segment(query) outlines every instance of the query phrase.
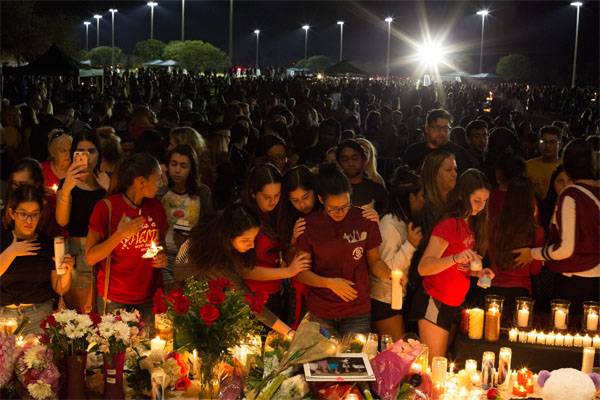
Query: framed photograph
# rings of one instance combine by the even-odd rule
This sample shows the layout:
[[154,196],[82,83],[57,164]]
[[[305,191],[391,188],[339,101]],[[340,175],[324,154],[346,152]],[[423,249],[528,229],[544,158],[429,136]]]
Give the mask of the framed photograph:
[[374,381],[375,379],[371,366],[366,354],[360,353],[344,353],[324,359],[304,364],[304,371],[306,380],[316,382],[339,381]]

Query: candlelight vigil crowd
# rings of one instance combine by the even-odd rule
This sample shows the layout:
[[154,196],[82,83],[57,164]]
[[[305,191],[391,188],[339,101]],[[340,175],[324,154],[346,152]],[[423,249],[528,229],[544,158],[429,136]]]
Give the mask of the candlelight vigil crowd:
[[[149,323],[153,317],[153,299],[159,288],[166,292],[192,277],[226,277],[238,291],[264,296],[266,306],[255,316],[267,327],[285,335],[293,331],[307,313],[341,335],[373,332],[390,335],[394,341],[414,332],[429,349],[429,357],[447,355],[463,308],[482,305],[487,294],[502,295],[505,309],[512,309],[518,297],[532,298],[539,312],[549,313],[552,298],[570,303],[570,318],[581,318],[583,303],[600,299],[600,124],[597,93],[593,89],[476,81],[424,84],[411,80],[286,77],[272,72],[260,77],[197,75],[143,69],[107,76],[103,89],[96,81],[59,78],[5,77],[2,104],[2,225],[0,265],[0,317],[29,318],[25,332],[38,333],[41,320],[60,306],[86,312],[136,308]],[[64,238],[64,257],[58,261],[56,237]]]

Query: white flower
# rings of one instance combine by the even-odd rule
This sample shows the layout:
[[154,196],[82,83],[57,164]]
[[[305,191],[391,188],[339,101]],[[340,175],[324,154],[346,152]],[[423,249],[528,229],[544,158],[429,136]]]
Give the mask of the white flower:
[[83,329],[87,329],[93,325],[93,323],[89,315],[85,314],[79,314],[76,319],[76,324]]
[[84,330],[84,328],[80,326],[76,326],[71,324],[67,324],[64,329],[65,333],[68,338],[73,339],[82,338],[86,334],[86,330]]
[[120,312],[119,314],[123,322],[130,323],[130,322],[137,323],[138,321],[139,312],[136,309],[132,312],[128,312],[124,310],[119,310]]
[[67,309],[60,312],[55,313],[54,316],[57,323],[61,324],[65,324],[69,322],[77,317],[77,312],[74,310]]
[[44,346],[37,345],[30,348],[24,355],[23,359],[28,368],[28,369],[32,369],[37,368],[43,366],[44,362],[40,357],[40,352],[41,354],[45,350]]
[[113,327],[115,332],[114,336],[118,339],[123,340],[121,341],[126,342],[129,340],[130,336],[129,326],[124,322],[122,321],[118,321],[113,324]]
[[110,314],[106,314],[101,317],[101,321],[102,323],[107,322],[111,323],[115,321],[115,319],[114,315]]
[[39,380],[35,383],[27,385],[27,389],[33,398],[37,400],[42,400],[48,398],[53,397],[53,392],[51,386]]
[[98,326],[98,333],[101,337],[105,338],[109,338],[115,334],[115,324],[112,322],[106,322],[102,321]]

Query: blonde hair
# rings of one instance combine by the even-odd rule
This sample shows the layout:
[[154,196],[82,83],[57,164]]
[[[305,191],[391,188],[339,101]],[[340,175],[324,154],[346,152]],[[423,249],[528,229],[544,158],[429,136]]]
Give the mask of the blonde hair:
[[442,215],[445,211],[448,199],[443,196],[437,185],[437,176],[443,162],[449,158],[455,158],[454,154],[444,150],[437,149],[426,156],[422,166],[421,175],[423,183],[425,198],[432,207],[435,214]]
[[385,187],[385,182],[383,178],[377,171],[377,156],[376,149],[372,143],[368,140],[364,138],[356,138],[355,140],[364,148],[367,155],[367,159],[365,163],[365,172],[368,178],[373,181],[380,184]]
[[66,144],[68,147],[68,151],[70,152],[73,139],[72,136],[64,132],[59,136],[53,139],[51,138],[55,133],[61,130],[54,129],[48,134],[49,138],[48,147],[48,152],[51,159],[56,159],[57,152],[60,146]]

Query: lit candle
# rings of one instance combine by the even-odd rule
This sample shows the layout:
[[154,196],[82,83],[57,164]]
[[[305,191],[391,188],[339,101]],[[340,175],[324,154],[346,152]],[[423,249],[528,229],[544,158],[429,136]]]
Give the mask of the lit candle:
[[544,332],[541,332],[537,333],[537,341],[536,339],[537,344],[545,345],[545,340],[546,339],[545,334]]
[[496,341],[499,339],[500,329],[500,320],[501,314],[498,307],[496,305],[492,305],[487,311],[485,315],[485,339],[488,341]]
[[592,347],[593,343],[592,338],[588,335],[586,334],[582,339],[582,343],[583,347]]
[[421,363],[413,362],[410,369],[412,373],[421,373],[422,371],[422,365],[420,364]]
[[598,348],[600,348],[600,337],[599,335],[595,335],[593,339],[593,347]]
[[432,374],[431,372],[431,377],[434,384],[438,384],[442,385],[446,383],[447,363],[447,359],[444,357],[433,357],[431,364]]
[[448,371],[451,376],[454,373],[455,363],[453,362],[452,361],[449,365],[449,369]]
[[573,346],[578,347],[582,347],[583,345],[583,338],[578,332],[573,338]]
[[569,347],[573,346],[574,339],[572,335],[570,334],[566,334],[564,337],[564,346]]
[[527,331],[519,331],[518,335],[520,344],[521,343],[527,343],[527,338],[528,334]]
[[482,374],[481,372],[482,380],[482,388],[486,389],[490,388],[493,384],[493,374],[495,362],[495,353],[493,352],[487,351],[483,353],[482,362]]
[[7,335],[12,335],[16,329],[17,329],[18,325],[17,319],[13,318],[9,318],[5,321],[4,328],[4,333],[9,334]]
[[561,333],[557,333],[555,337],[555,346],[564,346],[564,335]]
[[403,301],[403,290],[402,286],[401,281],[403,274],[402,270],[394,270],[391,272],[392,290],[392,296],[391,309],[398,310],[402,309]]
[[560,329],[565,329],[567,328],[566,321],[567,314],[565,309],[561,308],[559,308],[555,310],[554,315],[554,324],[555,328]]
[[517,326],[520,327],[527,327],[529,324],[529,309],[525,307],[522,307],[522,308],[518,310],[517,322]]
[[465,370],[469,373],[471,374],[477,371],[477,361],[473,359],[467,359],[465,362]]
[[[198,370],[198,356],[197,351],[198,350],[194,349],[192,355],[192,372],[194,376],[197,376]],[[247,360],[244,360],[244,362],[242,365],[246,366],[245,365],[245,361]]]
[[527,335],[527,342],[530,344],[535,344],[537,339],[537,334],[536,330],[532,330],[534,331],[530,331]]
[[583,350],[583,355],[581,371],[587,374],[591,373],[593,368],[595,352],[595,349],[591,347],[585,347]]
[[470,339],[478,340],[482,338],[483,334],[484,311],[479,308],[472,308],[469,313],[469,326],[468,335]]
[[528,394],[532,394],[534,391],[534,384],[532,380],[533,379],[528,379],[528,380],[525,386]]
[[599,314],[594,311],[590,311],[587,315],[586,327],[588,331],[594,331],[598,330]]
[[508,384],[511,375],[510,368],[511,368],[512,350],[506,347],[502,347],[499,352],[498,375],[498,386],[503,387]]
[[166,341],[157,336],[153,339],[151,341],[151,352],[150,356],[152,360],[156,362],[160,362],[163,358],[164,354],[164,350],[166,345]]
[[527,396],[527,391],[525,387],[516,383],[515,383],[513,387],[512,393],[514,396],[523,397]]
[[546,345],[549,346],[554,346],[555,342],[555,336],[554,332],[551,332],[546,335]]
[[474,386],[478,386],[481,385],[481,376],[479,373],[475,372],[476,373],[471,374],[471,382]]
[[532,376],[532,372],[530,371],[526,368],[522,368],[517,372],[517,376],[516,380],[519,385],[525,386],[528,380],[530,380]]
[[514,342],[516,342],[517,341],[519,332],[517,328],[511,328],[513,329],[509,330],[509,341]]
[[51,190],[55,193],[57,193],[58,187],[58,185],[57,184],[53,184],[51,187]]
[[467,388],[468,390],[471,386],[471,374],[470,374],[465,370],[460,370],[457,375],[457,378],[458,386],[462,388]]

